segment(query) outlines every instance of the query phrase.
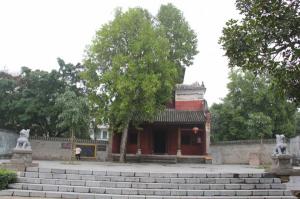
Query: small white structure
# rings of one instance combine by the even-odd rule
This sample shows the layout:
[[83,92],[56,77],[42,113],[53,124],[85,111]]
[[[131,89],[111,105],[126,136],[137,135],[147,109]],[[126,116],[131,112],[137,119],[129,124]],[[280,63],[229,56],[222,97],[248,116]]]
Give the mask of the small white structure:
[[94,131],[94,132],[90,134],[90,138],[94,140],[99,140],[108,141],[109,137],[108,125],[97,125],[97,127]]

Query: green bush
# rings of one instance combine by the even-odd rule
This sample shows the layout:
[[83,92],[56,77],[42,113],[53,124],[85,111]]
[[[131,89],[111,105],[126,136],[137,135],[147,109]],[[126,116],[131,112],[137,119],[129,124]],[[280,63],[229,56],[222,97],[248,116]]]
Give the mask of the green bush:
[[2,169],[0,169],[0,190],[7,188],[8,184],[13,183],[15,183],[17,178],[17,176],[15,172],[10,170]]

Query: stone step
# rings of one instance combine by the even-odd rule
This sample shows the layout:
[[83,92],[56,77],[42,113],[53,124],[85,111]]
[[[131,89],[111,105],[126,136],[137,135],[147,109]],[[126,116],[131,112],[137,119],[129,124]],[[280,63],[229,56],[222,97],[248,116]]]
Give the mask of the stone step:
[[164,196],[160,195],[156,196],[140,195],[131,195],[109,194],[104,194],[82,193],[63,192],[49,191],[42,191],[26,190],[22,190],[10,189],[1,191],[0,192],[0,196],[12,196],[35,197],[42,197],[55,198],[59,198],[90,199],[144,199],[173,199],[177,198],[188,199],[205,199],[203,198],[209,199],[213,198],[215,199],[219,198],[226,199],[262,199],[296,199],[296,197],[290,196],[288,191],[283,193],[288,195],[276,196],[272,196],[274,195],[269,196],[259,195],[259,191],[256,196],[240,196],[228,195],[218,196],[208,195],[204,195],[204,191],[202,195],[188,196]]
[[213,189],[205,190],[189,190],[167,189],[150,189],[128,188],[116,188],[100,187],[72,186],[60,185],[38,184],[34,184],[17,183],[13,184],[10,184],[8,188],[24,190],[47,191],[71,192],[82,193],[107,194],[132,195],[146,195],[181,196],[241,196],[258,196],[256,195],[265,196],[271,195],[274,196],[282,196],[290,194],[290,192],[283,190],[274,190],[267,189],[259,190],[253,189],[255,190],[223,190],[219,188],[214,190]]
[[293,198],[290,191],[287,191],[285,185],[281,184],[281,180],[267,173],[163,173],[141,172],[96,171],[92,170],[53,169],[48,168],[28,167],[25,172],[19,172],[18,183],[9,185],[9,190],[0,191],[0,194],[5,195],[37,197],[80,198],[89,198],[93,199],[100,198],[127,198],[125,199],[134,198],[194,198],[235,198],[258,198]]
[[153,177],[155,176],[149,177],[140,177],[126,176],[128,177],[122,176],[104,176],[95,174],[95,175],[68,174],[43,173],[35,172],[25,172],[20,174],[20,177],[36,178],[51,179],[74,180],[83,180],[100,181],[123,182],[131,182],[154,183],[166,183],[189,184],[196,184],[194,183],[201,184],[203,183],[208,184],[228,184],[232,183],[249,184],[264,184],[281,183],[280,178],[221,178],[210,178],[206,177],[204,178],[198,177],[200,178],[168,177],[159,177],[161,176]]
[[108,171],[83,170],[63,169],[61,169],[41,168],[37,167],[27,167],[26,172],[50,173],[55,174],[74,174],[87,175],[110,176],[135,177],[149,177],[172,178],[273,178],[274,176],[268,173],[166,173],[144,172],[135,172],[131,171],[131,172]]
[[71,180],[51,179],[29,178],[20,177],[17,179],[19,183],[40,184],[63,185],[68,185],[101,187],[122,188],[138,188],[153,189],[157,188],[164,189],[184,189],[197,190],[220,189],[226,189],[230,190],[235,189],[239,190],[260,189],[286,189],[286,185],[278,183],[271,184],[265,183],[267,184],[243,184],[235,183],[221,184],[223,183],[217,184],[188,184],[166,183],[151,183],[129,182],[115,182],[103,181],[77,180],[75,181]]

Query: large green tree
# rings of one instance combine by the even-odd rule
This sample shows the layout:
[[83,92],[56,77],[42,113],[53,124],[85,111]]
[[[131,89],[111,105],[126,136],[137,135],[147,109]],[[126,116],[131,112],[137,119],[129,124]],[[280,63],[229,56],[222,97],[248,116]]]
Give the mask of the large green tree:
[[84,66],[80,63],[78,63],[75,65],[71,63],[66,63],[63,59],[59,58],[57,58],[57,61],[59,65],[59,69],[58,72],[60,76],[59,79],[64,82],[65,86],[66,87],[76,93],[76,95],[84,95],[86,90],[85,87],[85,83],[83,79],[82,79],[80,75],[84,68]]
[[55,101],[55,105],[57,109],[59,109],[58,121],[57,124],[58,128],[63,129],[67,134],[73,138],[74,136],[82,138],[87,138],[88,136],[88,130],[90,118],[89,117],[89,108],[87,98],[81,96],[77,96],[76,93],[70,90],[65,90],[67,91],[63,93],[58,96]]
[[88,138],[88,131],[90,118],[89,115],[89,108],[87,99],[81,96],[77,96],[75,92],[67,89],[64,93],[58,96],[55,102],[55,106],[60,110],[58,117],[58,121],[57,125],[59,129],[64,129],[70,137],[71,145],[71,160],[75,159],[75,152],[74,154],[75,146],[75,137]]
[[251,71],[255,74],[259,74],[266,73],[272,76],[275,84],[279,87],[282,95],[286,95],[295,102],[300,103],[300,15],[300,0],[236,0],[236,6],[242,16],[242,20],[229,20],[223,30],[223,35],[220,40],[226,55],[229,59],[229,67],[239,67],[245,70]]
[[175,64],[179,74],[177,82],[182,83],[184,79],[185,69],[188,66],[192,65],[194,56],[198,53],[197,48],[197,37],[195,33],[191,28],[188,23],[185,19],[182,12],[173,5],[169,3],[169,4],[165,5],[161,5],[161,6],[156,17],[158,21],[160,26],[163,30],[165,35],[169,42],[170,48],[168,59]]
[[[68,136],[65,132],[66,128],[58,128],[58,115],[62,112],[55,105],[56,98],[66,91],[66,89],[69,89],[76,93],[77,96],[84,96],[84,85],[79,76],[80,71],[82,68],[81,64],[74,65],[69,63],[67,65],[62,59],[58,58],[58,62],[60,67],[59,71],[54,70],[50,72],[38,70],[32,70],[26,67],[23,67],[20,75],[13,76],[5,72],[0,72],[0,128],[6,128],[18,131],[23,128],[31,128],[31,134],[40,136],[44,135],[56,137],[57,136]],[[81,134],[79,136],[87,136]]]
[[16,99],[16,95],[17,91],[16,89],[18,85],[18,77],[15,77],[7,73],[2,71],[3,72],[0,72],[0,119],[0,128],[8,128],[12,129],[17,123],[17,119],[15,113],[14,103]]
[[295,135],[295,120],[296,106],[285,98],[277,94],[276,90],[270,82],[269,77],[261,75],[256,76],[249,72],[242,72],[239,70],[233,70],[230,74],[230,81],[228,85],[229,92],[222,103],[213,105],[210,109],[212,113],[212,126],[213,138],[216,140],[226,140],[249,139],[256,139],[260,137],[271,138],[276,134],[284,134],[289,137]]
[[26,67],[23,67],[20,77],[20,82],[18,88],[17,86],[16,98],[13,104],[14,106],[14,113],[17,118],[17,128],[30,128],[32,134],[37,135],[46,135],[55,136],[57,132],[55,126],[55,122],[57,118],[57,112],[53,109],[56,97],[60,93],[64,91],[63,82],[59,80],[59,75],[57,71],[48,72],[44,71],[37,70],[33,71]]
[[126,146],[127,142],[128,126],[130,122],[137,125],[141,120],[141,118],[149,120],[169,101],[177,78],[177,71],[173,62],[169,61],[170,44],[160,28],[153,23],[153,18],[146,10],[139,8],[133,8],[125,12],[118,11],[113,21],[106,24],[98,31],[95,38],[87,51],[87,56],[85,61],[86,71],[84,75],[87,81],[90,97],[92,101],[99,110],[98,121],[109,124],[112,129],[116,132],[122,132],[122,138],[120,150],[120,162],[125,161]]

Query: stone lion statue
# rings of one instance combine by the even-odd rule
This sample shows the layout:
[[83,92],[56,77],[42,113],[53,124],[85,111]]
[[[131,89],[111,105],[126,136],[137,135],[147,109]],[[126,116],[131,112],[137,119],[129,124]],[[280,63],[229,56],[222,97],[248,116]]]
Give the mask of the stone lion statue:
[[31,149],[31,146],[29,141],[28,141],[30,129],[22,129],[20,132],[20,136],[17,140],[16,150],[17,149]]
[[274,151],[274,155],[278,155],[287,154],[287,144],[285,142],[285,137],[282,133],[281,135],[277,134],[276,135],[276,146]]

